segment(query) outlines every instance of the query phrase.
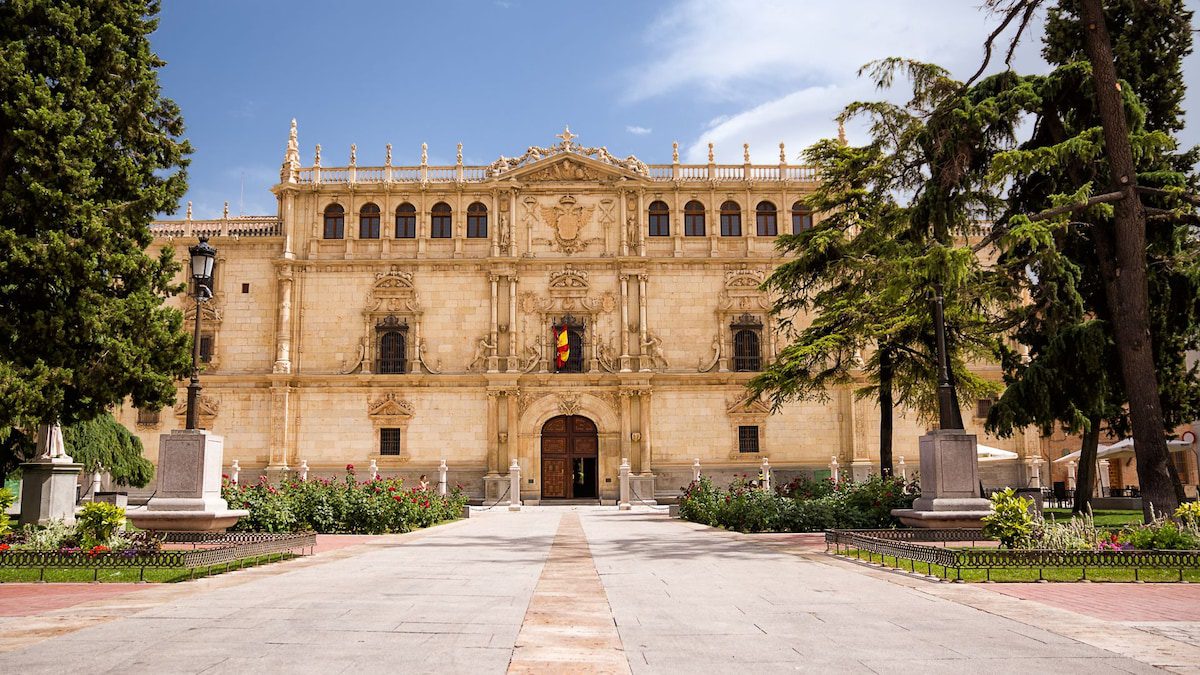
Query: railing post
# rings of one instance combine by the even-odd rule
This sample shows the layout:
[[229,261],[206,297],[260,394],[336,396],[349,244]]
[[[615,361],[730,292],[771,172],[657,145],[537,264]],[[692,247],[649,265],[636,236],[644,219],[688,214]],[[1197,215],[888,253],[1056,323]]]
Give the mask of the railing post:
[[372,459],[370,462],[369,469],[372,481],[378,479],[378,469],[376,460]]
[[701,466],[699,458],[695,458],[692,466],[693,482],[699,482],[701,475]]
[[509,511],[520,511],[522,504],[520,496],[520,467],[516,457],[509,468],[510,480],[510,498]]
[[764,457],[762,461],[761,470],[761,487],[765,492],[770,493],[771,491],[771,469],[768,458]]
[[300,465],[298,469],[299,475],[302,482],[306,482],[308,478],[308,474],[309,468],[306,460],[302,459]]
[[839,474],[838,461],[836,457],[837,456],[833,456],[830,463],[831,477],[832,482],[835,484],[839,482]]
[[630,498],[630,465],[628,457],[622,459],[619,469],[619,488],[620,492],[618,510],[631,510]]
[[231,463],[230,478],[232,483],[237,484],[239,481],[240,469],[239,462],[236,458]]
[[905,459],[903,455],[899,455],[898,462],[899,473],[901,480],[905,481],[907,480]]
[[447,493],[447,476],[448,468],[445,459],[441,459],[438,469],[439,480],[438,489],[438,494],[444,497]]

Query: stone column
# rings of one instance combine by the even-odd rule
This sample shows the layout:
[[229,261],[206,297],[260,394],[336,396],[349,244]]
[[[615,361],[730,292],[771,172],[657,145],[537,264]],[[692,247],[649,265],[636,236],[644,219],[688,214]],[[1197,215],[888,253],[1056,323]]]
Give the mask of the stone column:
[[497,372],[498,324],[498,314],[499,310],[498,303],[498,285],[499,277],[495,274],[489,274],[491,306],[490,307],[490,324],[489,341],[492,346],[489,348],[489,352],[486,358],[487,362],[487,372]]
[[643,476],[652,475],[651,425],[651,392],[643,389],[640,393],[639,412],[641,432],[641,455],[640,472]]
[[629,275],[621,272],[620,277],[621,307],[621,325],[619,330],[621,342],[620,372],[631,372],[631,360],[629,346]]
[[512,373],[518,372],[520,360],[519,347],[516,330],[517,320],[517,277],[513,275],[508,277],[509,297],[509,314],[507,334],[508,334],[507,364],[506,371]]
[[648,315],[646,295],[648,278],[646,274],[638,274],[639,286],[639,357],[640,371],[647,371],[651,370],[652,362],[646,362],[649,355],[645,353],[645,345],[647,341],[647,313]]
[[273,369],[274,373],[291,373],[291,316],[293,281],[290,268],[281,268],[279,279],[279,298],[278,321],[276,340],[276,359]]
[[[620,453],[622,457],[630,457],[632,448],[632,423],[631,398],[635,392],[623,389],[618,392],[620,400]],[[635,462],[640,462],[640,456],[634,456]]]
[[505,392],[507,418],[506,433],[506,442],[503,448],[504,455],[501,464],[506,464],[517,457],[518,452],[517,447],[519,436],[519,430],[518,389],[510,389]]
[[487,421],[486,425],[487,441],[487,471],[489,475],[497,474],[500,466],[498,455],[498,401],[499,391],[487,390]]
[[290,442],[290,420],[291,388],[283,383],[274,383],[271,388],[270,409],[270,438],[268,471],[277,472],[283,472],[289,470],[288,461],[288,449]]

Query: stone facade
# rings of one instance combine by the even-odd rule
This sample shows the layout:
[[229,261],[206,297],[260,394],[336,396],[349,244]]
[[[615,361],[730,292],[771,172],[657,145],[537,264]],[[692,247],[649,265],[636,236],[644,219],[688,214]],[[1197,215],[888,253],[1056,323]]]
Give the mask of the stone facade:
[[[783,344],[768,313],[770,299],[757,287],[778,261],[774,235],[811,224],[811,216],[792,209],[815,185],[812,168],[787,164],[781,144],[778,164],[752,164],[748,147],[740,164],[679,164],[650,165],[579,144],[568,130],[557,143],[485,166],[462,166],[433,165],[400,166],[374,167],[359,167],[352,147],[349,167],[322,167],[319,146],[313,165],[301,168],[294,125],[277,186],[278,215],[155,223],[156,246],[174,247],[179,258],[203,234],[219,250],[213,300],[203,307],[202,321],[211,356],[203,376],[202,423],[226,438],[225,461],[238,460],[244,476],[296,468],[303,459],[315,474],[376,462],[382,473],[433,476],[444,458],[455,481],[482,497],[486,476],[503,476],[514,457],[522,467],[522,498],[534,502],[542,497],[542,428],[559,415],[578,415],[595,423],[598,448],[593,479],[602,499],[616,498],[620,459],[629,458],[642,497],[673,495],[690,480],[697,457],[708,474],[756,473],[767,456],[779,478],[798,471],[827,472],[832,457],[857,476],[878,468],[878,408],[869,400],[855,400],[850,389],[831,392],[828,400],[791,404],[776,414],[744,397],[747,344],[734,344],[748,331],[766,363]],[[126,405],[120,418],[138,432],[154,460],[158,434],[183,425],[183,382],[176,411],[139,424],[137,411]],[[918,437],[927,429],[913,414],[897,418],[895,450],[915,469]],[[555,372],[554,330],[565,325],[576,334],[580,372]],[[991,445],[1038,454],[1037,437],[1002,440],[980,438]],[[739,451],[739,430],[757,434],[758,452]],[[449,205],[449,237],[431,236],[444,222],[440,204]],[[1023,462],[1012,462],[1007,480],[1024,480]],[[740,211],[740,234],[733,234],[732,204]],[[191,316],[190,298],[173,298]]]

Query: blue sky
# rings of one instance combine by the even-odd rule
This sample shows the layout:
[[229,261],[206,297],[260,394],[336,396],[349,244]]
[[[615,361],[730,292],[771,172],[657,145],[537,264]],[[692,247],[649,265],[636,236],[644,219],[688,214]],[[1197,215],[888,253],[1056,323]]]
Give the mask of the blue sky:
[[[996,21],[964,0],[683,0],[661,1],[442,0],[431,2],[173,0],[164,3],[159,30],[151,37],[156,51],[169,64],[159,73],[165,94],[181,105],[193,146],[189,194],[197,218],[219,216],[226,199],[233,214],[268,214],[276,209],[268,188],[277,181],[291,117],[298,119],[302,164],[311,165],[315,143],[321,143],[324,166],[348,164],[350,143],[357,143],[359,165],[382,165],[385,143],[393,143],[393,164],[417,164],[422,141],[429,144],[430,163],[454,163],[455,143],[464,142],[464,162],[485,165],[500,155],[520,155],[529,144],[548,145],[567,123],[585,145],[603,145],[619,156],[634,154],[648,163],[670,162],[672,140],[680,141],[682,160],[703,161],[707,141],[717,143],[717,162],[741,162],[741,143],[750,142],[753,162],[777,162],[779,141],[786,141],[793,162],[805,145],[836,132],[831,119],[846,102],[877,95],[854,73],[862,63],[891,54],[936,61],[964,78],[980,62],[982,38]],[[1035,42],[1027,41],[1017,56],[1019,70],[1043,70]],[[1188,63],[1188,80],[1195,83],[1200,61],[1194,56]],[[1195,118],[1188,140],[1200,141]]]

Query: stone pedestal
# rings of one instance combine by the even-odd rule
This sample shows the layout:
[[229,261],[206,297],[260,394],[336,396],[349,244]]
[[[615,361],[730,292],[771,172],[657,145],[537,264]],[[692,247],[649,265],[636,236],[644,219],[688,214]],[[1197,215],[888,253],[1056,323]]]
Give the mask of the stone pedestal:
[[896,509],[891,513],[909,527],[937,528],[966,528],[981,527],[981,518],[992,510],[989,500],[981,498],[979,491],[977,445],[976,437],[961,430],[933,430],[920,438],[920,480],[922,494],[914,503],[912,509]]
[[853,479],[856,483],[865,481],[873,474],[878,473],[870,460],[856,459],[851,462],[851,474]]
[[657,501],[655,497],[655,475],[649,472],[645,472],[639,475],[630,474],[629,479],[632,503],[647,505],[657,505]]
[[83,467],[68,457],[57,457],[53,459],[45,458],[21,464],[22,474],[20,524],[44,525],[55,520],[61,520],[69,524],[75,523],[76,484]]
[[508,476],[499,474],[484,475],[484,506],[490,506],[496,504],[505,504],[509,502],[509,497],[505,496],[510,487],[510,481]]
[[160,437],[157,473],[158,484],[155,496],[150,499],[146,507],[127,511],[127,518],[137,528],[152,530],[223,531],[236,523],[238,519],[249,514],[247,510],[230,510],[225,500],[220,497],[223,450],[223,438],[204,430],[176,430]]

